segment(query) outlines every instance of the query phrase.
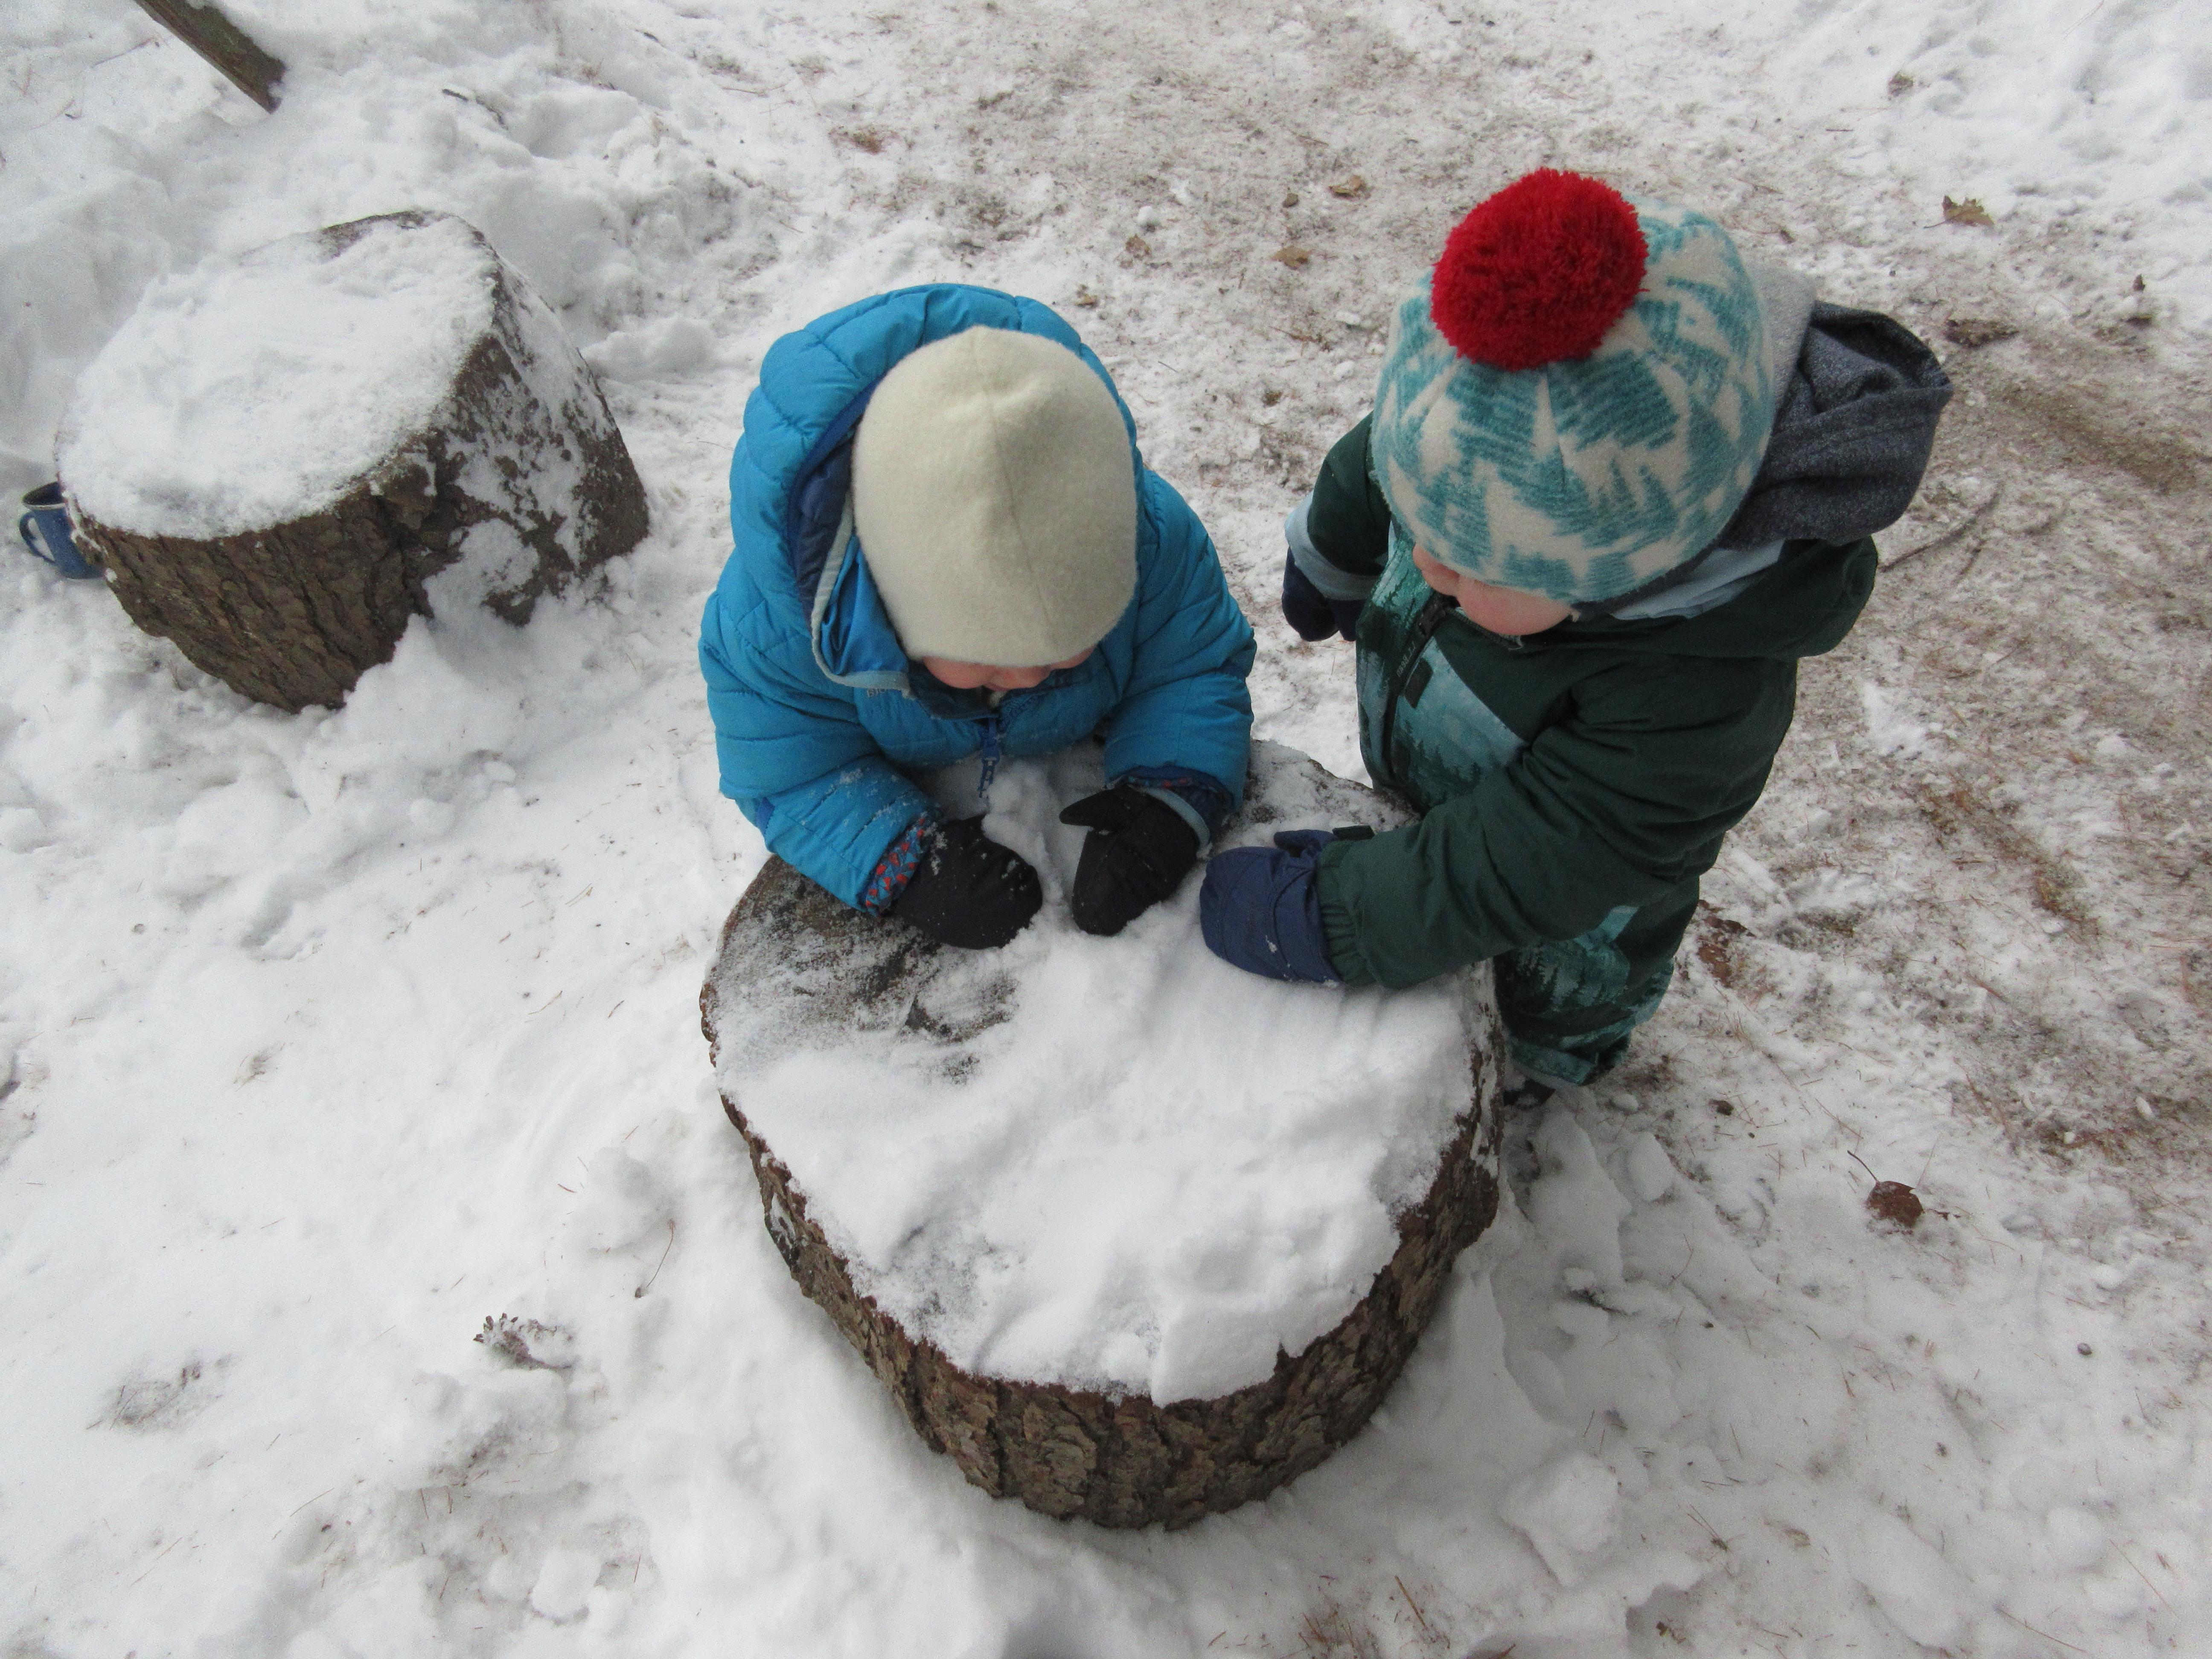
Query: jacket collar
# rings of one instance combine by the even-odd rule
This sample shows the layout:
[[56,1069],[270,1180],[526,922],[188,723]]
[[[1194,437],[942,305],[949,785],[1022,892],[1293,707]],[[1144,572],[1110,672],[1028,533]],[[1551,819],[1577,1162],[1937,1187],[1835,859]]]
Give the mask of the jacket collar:
[[853,526],[853,514],[848,491],[829,550],[817,577],[810,609],[810,641],[817,666],[833,683],[862,690],[910,692],[912,675],[920,670],[909,661],[870,574]]

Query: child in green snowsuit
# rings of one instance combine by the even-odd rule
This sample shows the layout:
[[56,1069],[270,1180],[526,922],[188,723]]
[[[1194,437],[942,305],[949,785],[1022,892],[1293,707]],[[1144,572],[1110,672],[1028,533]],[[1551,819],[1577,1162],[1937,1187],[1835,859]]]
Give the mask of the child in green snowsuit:
[[1423,811],[1416,826],[1365,839],[1300,831],[1212,859],[1200,905],[1207,944],[1231,963],[1280,978],[1401,986],[1491,959],[1513,1059],[1539,1081],[1584,1083],[1619,1061],[1632,1030],[1655,1011],[1723,835],[1757,802],[1794,712],[1796,663],[1842,641],[1870,595],[1878,562],[1869,535],[1901,515],[1917,486],[1949,386],[1925,345],[1887,317],[1820,303],[1805,279],[1745,261],[1720,227],[1695,212],[1626,199],[1595,180],[1544,170],[1476,208],[1449,240],[1429,288],[1399,307],[1373,411],[1332,448],[1313,493],[1289,519],[1284,612],[1304,638],[1355,638],[1363,753],[1374,779]]

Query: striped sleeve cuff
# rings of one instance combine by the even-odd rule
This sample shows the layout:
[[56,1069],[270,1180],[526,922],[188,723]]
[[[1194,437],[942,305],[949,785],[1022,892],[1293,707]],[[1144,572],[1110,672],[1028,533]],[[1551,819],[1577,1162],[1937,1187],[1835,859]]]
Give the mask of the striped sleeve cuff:
[[934,813],[925,813],[917,816],[884,852],[860,895],[856,907],[871,915],[883,915],[903,890],[918,866],[927,835],[937,822]]
[[1377,578],[1346,571],[1329,562],[1312,543],[1308,520],[1314,499],[1310,492],[1292,510],[1285,521],[1284,531],[1293,562],[1325,599],[1336,602],[1364,602],[1370,594]]

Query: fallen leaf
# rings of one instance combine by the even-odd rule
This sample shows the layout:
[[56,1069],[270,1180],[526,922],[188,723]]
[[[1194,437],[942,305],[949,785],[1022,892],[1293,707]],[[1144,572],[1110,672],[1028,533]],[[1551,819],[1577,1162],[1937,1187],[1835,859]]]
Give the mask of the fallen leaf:
[[1286,210],[1295,208],[1299,204],[1301,199],[1298,191],[1292,190],[1286,192],[1282,203],[1282,207]]
[[1149,258],[1152,252],[1151,244],[1140,234],[1132,234],[1124,244],[1124,251],[1132,257],[1141,259]]
[[1101,296],[1091,291],[1086,286],[1079,284],[1073,297],[1073,303],[1079,308],[1096,308],[1101,304]]
[[2212,951],[2197,945],[2190,949],[2184,955],[2181,968],[2181,984],[2185,997],[2199,1010],[2212,1010]]
[[1896,98],[1913,88],[1917,83],[1910,75],[1901,70],[1893,75],[1887,85],[1887,94],[1892,98]]
[[1879,1220],[1905,1231],[1913,1229],[1923,1212],[1923,1203],[1914,1189],[1905,1183],[1891,1181],[1881,1181],[1875,1184],[1865,1199],[1866,1206]]
[[1978,198],[1966,198],[1955,202],[1947,195],[1943,198],[1942,207],[1944,221],[1948,223],[1982,228],[1993,227],[1993,220]]
[[1271,257],[1293,270],[1304,269],[1310,261],[1312,252],[1303,246],[1293,244],[1280,248]]
[[1368,191],[1368,185],[1363,176],[1355,174],[1340,180],[1331,183],[1328,187],[1333,195],[1343,199],[1356,199],[1364,196]]
[[1722,985],[1733,987],[1740,969],[1735,953],[1735,941],[1748,933],[1743,925],[1715,913],[1710,905],[1702,905],[1703,919],[1709,923],[1709,928],[1702,933],[1695,949],[1699,960]]
[[1969,349],[1976,349],[2013,337],[2020,331],[2014,326],[2001,319],[1964,318],[1952,318],[1946,320],[1942,331],[1946,338],[1952,343]]

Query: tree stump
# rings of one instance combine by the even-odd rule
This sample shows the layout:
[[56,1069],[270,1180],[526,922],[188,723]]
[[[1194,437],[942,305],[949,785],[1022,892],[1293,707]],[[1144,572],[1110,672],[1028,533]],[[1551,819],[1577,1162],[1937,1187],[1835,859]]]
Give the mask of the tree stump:
[[[963,1292],[957,1273],[938,1264],[938,1279],[926,1297],[888,1271],[877,1217],[839,1213],[823,1199],[830,1188],[854,1203],[852,1166],[894,1193],[905,1170],[926,1161],[946,1121],[918,1104],[933,1076],[956,1103],[958,1091],[1010,1063],[1006,1031],[1040,1015],[1027,1005],[1054,984],[1057,952],[1121,950],[1126,939],[1092,941],[1065,921],[1064,872],[1072,872],[1079,831],[1062,844],[1021,848],[1041,865],[1047,911],[1005,953],[946,951],[896,922],[858,913],[774,859],[738,901],[701,996],[703,1020],[726,1114],[745,1139],[768,1231],[800,1289],[834,1321],[932,1448],[985,1491],[1055,1516],[1081,1516],[1111,1528],[1163,1522],[1173,1528],[1256,1498],[1316,1466],[1358,1431],[1399,1374],[1443,1296],[1456,1255],[1492,1221],[1497,1204],[1497,1054],[1502,1051],[1486,968],[1403,994],[1284,986],[1241,975],[1206,989],[1176,981],[1146,1018],[1170,1024],[1221,1008],[1223,990],[1281,1001],[1291,1022],[1281,1029],[1332,1016],[1346,997],[1364,998],[1363,1018],[1388,1011],[1392,998],[1437,997],[1455,1012],[1439,1069],[1441,1102],[1382,1160],[1395,1174],[1387,1208],[1376,1204],[1381,1248],[1356,1273],[1336,1263],[1309,1340],[1275,1347],[1243,1372],[1219,1372],[1237,1384],[1196,1396],[1050,1373],[1035,1353],[1014,1368],[977,1365],[939,1339]],[[1405,813],[1373,792],[1334,777],[1293,750],[1256,745],[1248,805],[1220,845],[1262,843],[1275,829],[1405,822]],[[799,1133],[797,1152],[775,1144],[765,1124],[806,1123],[774,1095],[793,1055],[842,1056],[841,1078],[879,1092],[861,1114],[826,1127],[837,1142],[828,1155]],[[1126,950],[1128,969],[1237,973],[1205,955],[1195,918],[1196,873]],[[1208,1236],[1202,1181],[1188,1197],[1133,1227],[1187,1232],[1193,1284],[1233,1274],[1236,1236]],[[1142,1150],[1165,1160],[1219,1148],[1176,1127],[1190,1115],[1179,1106]],[[977,1185],[1008,1182],[1020,1158],[1043,1157],[1018,1149],[978,1161]],[[988,958],[1017,951],[1059,911],[1056,931],[994,981]],[[890,1231],[911,1228],[893,1249],[910,1255],[939,1222],[893,1214]],[[1002,1261],[1003,1240],[984,1240],[975,1279],[984,1283]],[[1264,1093],[1269,1057],[1255,1051],[1233,1057]],[[1081,1206],[1079,1183],[1048,1206],[1056,1217]],[[1041,1122],[1065,1115],[1048,1092],[1035,1106]],[[1021,845],[997,812],[987,827],[1010,844]],[[1121,1312],[1139,1328],[1160,1306]],[[1304,1249],[1248,1240],[1256,1252]],[[1114,1252],[1079,1253],[1080,1268]]]
[[58,443],[58,465],[81,546],[104,566],[116,596],[135,622],[244,695],[288,709],[341,703],[364,671],[390,659],[410,618],[441,605],[483,604],[511,623],[526,621],[538,598],[633,547],[647,530],[643,488],[595,380],[548,307],[470,226],[449,216],[408,211],[330,226],[156,283],[82,378]]

